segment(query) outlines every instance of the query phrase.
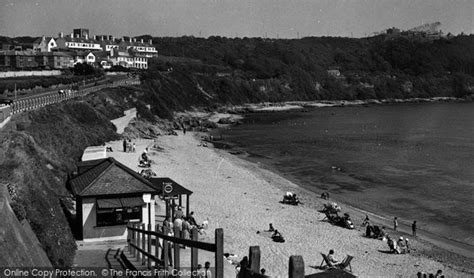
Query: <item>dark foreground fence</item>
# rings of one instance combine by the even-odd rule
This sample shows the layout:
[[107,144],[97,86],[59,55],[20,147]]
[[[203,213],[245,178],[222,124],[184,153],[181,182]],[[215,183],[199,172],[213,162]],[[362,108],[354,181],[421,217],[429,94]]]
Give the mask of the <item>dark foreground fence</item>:
[[[252,246],[249,248],[248,265],[241,265],[240,271],[237,276],[237,278],[264,278],[269,276],[262,275],[260,271],[261,270],[260,261],[261,255],[259,246]],[[288,278],[305,278],[304,264],[303,257],[298,255],[294,255],[289,258],[289,269]]]
[[[198,264],[198,250],[203,250],[213,252],[215,259],[214,264],[215,278],[224,278],[223,232],[223,229],[215,229],[215,242],[211,243],[198,241],[198,229],[193,229],[191,235],[191,239],[187,239],[181,238],[179,229],[176,226],[173,233],[177,236],[169,236],[159,232],[159,227],[157,224],[154,232],[149,224],[146,230],[144,224],[135,224],[127,227],[128,231],[128,251],[142,265],[146,265],[148,269],[163,269],[167,270],[172,267],[177,272],[179,272],[181,267],[181,246],[191,247],[190,262],[191,272],[197,272]],[[170,259],[174,262],[171,267]]]

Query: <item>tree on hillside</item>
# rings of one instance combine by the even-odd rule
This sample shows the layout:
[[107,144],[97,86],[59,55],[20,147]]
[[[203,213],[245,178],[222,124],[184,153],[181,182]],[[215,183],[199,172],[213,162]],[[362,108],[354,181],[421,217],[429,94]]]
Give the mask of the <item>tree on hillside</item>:
[[93,75],[97,72],[96,71],[93,66],[90,65],[86,63],[77,63],[74,67],[73,69],[73,73],[76,75]]

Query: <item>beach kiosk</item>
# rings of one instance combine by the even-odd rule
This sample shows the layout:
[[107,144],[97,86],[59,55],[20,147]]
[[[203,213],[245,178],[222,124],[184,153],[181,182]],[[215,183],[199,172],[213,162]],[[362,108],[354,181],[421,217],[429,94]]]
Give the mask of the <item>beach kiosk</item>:
[[[190,196],[193,192],[187,189],[173,180],[167,177],[159,177],[157,178],[150,178],[149,180],[153,185],[158,192],[161,199],[165,201],[166,207],[166,218],[170,216],[170,212],[173,219],[178,205],[182,207],[183,201],[183,196],[186,196],[186,216],[189,216],[190,208]],[[178,202],[178,204],[175,203]]]
[[86,241],[127,239],[127,223],[137,223],[150,224],[153,230],[155,226],[155,212],[154,199],[159,193],[149,181],[131,169],[112,158],[82,161],[77,164],[77,170],[68,181],[68,186],[76,199],[76,226],[78,237]]

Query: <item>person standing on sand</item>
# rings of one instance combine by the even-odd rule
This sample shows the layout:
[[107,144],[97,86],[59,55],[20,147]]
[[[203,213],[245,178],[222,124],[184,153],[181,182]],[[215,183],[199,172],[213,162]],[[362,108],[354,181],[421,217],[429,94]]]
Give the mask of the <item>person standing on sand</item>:
[[127,150],[127,142],[125,138],[123,141],[123,151],[126,152]]
[[398,220],[397,217],[394,217],[393,226],[394,224],[394,231],[397,231],[398,224]]
[[415,220],[412,225],[412,232],[413,236],[415,236],[416,238],[417,225]]

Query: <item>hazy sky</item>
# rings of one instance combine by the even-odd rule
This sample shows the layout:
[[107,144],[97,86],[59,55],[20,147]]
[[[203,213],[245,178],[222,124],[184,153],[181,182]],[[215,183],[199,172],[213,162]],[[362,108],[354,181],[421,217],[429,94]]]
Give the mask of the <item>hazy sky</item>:
[[446,33],[474,33],[474,0],[252,0],[66,0],[0,0],[0,36],[38,36],[42,35],[57,36],[58,32],[71,33],[73,28],[88,28],[91,34],[109,34],[117,37],[150,34],[154,36],[175,36],[190,35],[207,37],[213,35],[232,37],[252,37],[259,36],[289,38],[308,36],[349,36],[360,37],[395,26],[402,29],[407,29],[426,23],[440,21],[442,30]]

